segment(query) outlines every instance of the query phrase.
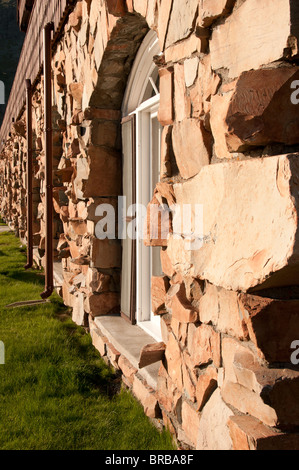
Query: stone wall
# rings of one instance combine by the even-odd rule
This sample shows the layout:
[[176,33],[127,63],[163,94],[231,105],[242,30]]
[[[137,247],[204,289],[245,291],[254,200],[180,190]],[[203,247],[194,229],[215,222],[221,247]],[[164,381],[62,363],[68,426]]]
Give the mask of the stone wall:
[[[55,258],[62,262],[64,276],[63,297],[66,304],[73,308],[73,321],[90,329],[94,345],[123,376],[124,381],[142,403],[149,417],[162,419],[183,447],[209,450],[298,449],[299,409],[297,403],[299,384],[298,367],[291,363],[292,343],[299,338],[298,238],[299,130],[298,109],[291,98],[298,75],[299,10],[294,0],[261,1],[257,0],[185,0],[183,10],[181,0],[85,0],[78,1],[53,52],[54,203],[55,213]],[[136,367],[104,335],[95,322],[97,316],[120,313],[121,241],[100,240],[95,236],[96,208],[102,201],[116,205],[122,190],[121,107],[130,70],[143,38],[151,28],[157,32],[162,53],[159,59],[161,98],[158,118],[162,126],[161,180],[156,188],[152,203],[202,205],[204,212],[203,231],[176,235],[175,230],[160,244],[164,276],[152,278],[152,302],[156,314],[160,316],[165,346],[155,390],[148,385]],[[0,179],[1,214],[22,239],[26,239],[25,177],[26,171],[25,114],[14,126],[1,156]],[[34,227],[37,265],[43,265],[45,232],[44,209],[44,150],[42,81],[36,85],[33,102],[34,152]],[[194,251],[192,244],[199,241],[203,245]],[[173,212],[173,229],[179,213]]]

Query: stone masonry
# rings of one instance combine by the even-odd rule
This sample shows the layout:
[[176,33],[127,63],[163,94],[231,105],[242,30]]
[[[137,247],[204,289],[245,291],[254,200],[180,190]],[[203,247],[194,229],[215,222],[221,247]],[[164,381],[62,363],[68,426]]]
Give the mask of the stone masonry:
[[[66,305],[72,308],[73,320],[90,331],[94,346],[122,374],[124,382],[141,402],[148,417],[163,420],[181,447],[200,450],[246,450],[299,449],[299,368],[291,362],[292,343],[299,340],[299,248],[298,225],[299,189],[299,106],[290,98],[295,91],[293,84],[299,79],[299,10],[296,0],[83,0],[76,3],[53,50],[53,105],[54,221],[55,259],[63,265],[62,295]],[[162,53],[159,58],[160,96],[159,120],[162,125],[161,177],[151,204],[204,205],[204,233],[192,233],[204,242],[198,250],[189,249],[187,232],[178,238],[173,229],[166,240],[160,240],[163,275],[152,279],[152,304],[161,321],[164,347],[153,354],[160,363],[156,389],[151,388],[142,375],[102,332],[95,322],[97,317],[120,313],[120,282],[122,259],[120,240],[99,240],[95,234],[97,206],[103,202],[117,206],[117,199],[122,193],[121,108],[128,79],[137,51],[150,29],[157,32]],[[12,124],[11,134],[0,153],[0,214],[17,235],[26,243],[26,113],[25,109],[19,120]],[[34,240],[36,265],[44,266],[45,232],[45,163],[43,81],[42,76],[35,86],[33,97],[34,164]],[[172,222],[174,226],[178,214],[174,211]]]

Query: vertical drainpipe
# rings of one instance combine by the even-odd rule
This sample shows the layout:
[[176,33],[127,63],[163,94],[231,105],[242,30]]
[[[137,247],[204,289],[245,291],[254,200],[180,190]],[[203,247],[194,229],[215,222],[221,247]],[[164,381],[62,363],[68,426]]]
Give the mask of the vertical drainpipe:
[[30,269],[33,265],[33,192],[33,164],[32,160],[33,156],[33,145],[32,122],[32,93],[31,80],[27,79],[26,82],[26,95],[27,117],[27,263],[24,269]]
[[51,45],[51,33],[53,30],[53,23],[48,23],[44,28],[43,34],[44,50],[44,112],[45,116],[44,120],[45,124],[45,161],[45,214],[46,230],[45,253],[46,262],[45,269],[45,291],[40,295],[44,299],[50,298],[54,290],[53,259],[53,163],[52,158],[53,152],[52,129],[52,85],[51,74],[52,76],[51,63],[52,54]]

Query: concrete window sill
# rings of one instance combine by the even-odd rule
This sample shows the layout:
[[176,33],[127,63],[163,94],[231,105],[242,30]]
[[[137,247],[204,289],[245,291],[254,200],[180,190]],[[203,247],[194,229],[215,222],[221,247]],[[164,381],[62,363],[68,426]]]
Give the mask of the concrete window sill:
[[[120,353],[127,358],[136,369],[139,369],[138,364],[141,350],[144,346],[157,342],[153,338],[137,325],[136,327],[132,325],[119,316],[102,316],[94,319],[94,323]],[[157,388],[158,371],[160,367],[161,361],[139,370],[139,373],[155,391]]]

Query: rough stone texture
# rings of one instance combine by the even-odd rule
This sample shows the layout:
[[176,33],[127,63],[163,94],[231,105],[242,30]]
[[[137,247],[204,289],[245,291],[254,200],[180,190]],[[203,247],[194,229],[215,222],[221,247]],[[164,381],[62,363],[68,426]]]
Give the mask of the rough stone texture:
[[217,369],[213,367],[209,367],[199,376],[198,381],[196,387],[196,399],[198,406],[200,412],[214,391],[217,387],[217,379],[218,375],[217,373]]
[[271,0],[267,0],[261,4],[258,0],[247,0],[228,17],[224,23],[215,27],[210,43],[212,62],[212,66],[214,70],[226,68],[230,78],[235,78],[245,71],[258,68],[285,57],[291,57],[297,55],[298,25],[298,16],[295,4],[290,0],[279,0],[274,4]]
[[[290,146],[297,142],[296,138],[298,123],[296,106],[291,102],[291,84],[299,78],[298,67],[280,67],[275,69],[267,69],[245,72],[235,81],[230,92],[213,98],[213,106],[212,129],[216,137],[217,147],[216,153],[219,158],[225,157],[228,153],[238,152],[254,146],[264,146],[275,143],[283,143]],[[221,142],[225,141],[227,149],[221,150]],[[221,110],[219,117],[219,106]]]
[[98,329],[95,329],[91,332],[92,342],[94,346],[99,352],[102,357],[106,356],[107,352],[107,344],[109,343],[108,339],[104,336],[102,334]]
[[221,397],[220,391],[216,390],[208,402],[201,416],[199,426],[196,447],[197,450],[232,450],[232,442],[230,437],[228,425],[227,424],[229,419],[233,414],[231,410],[224,402]]
[[229,290],[244,291],[262,286],[266,287],[292,284],[296,284],[298,267],[297,212],[294,203],[298,196],[298,155],[284,155],[280,156],[215,165],[206,167],[191,182],[173,185],[178,205],[187,201],[191,204],[202,204],[204,209],[204,220],[203,233],[196,232],[194,236],[203,239],[203,245],[201,249],[183,250],[184,242],[171,236],[168,247],[168,253],[177,270],[184,274],[190,270],[194,277],[199,277]]
[[183,400],[182,409],[182,428],[188,438],[192,443],[195,448],[196,446],[198,437],[199,429],[201,418],[199,414],[193,406],[187,402]]
[[211,322],[221,331],[227,334],[229,334],[240,339],[241,340],[248,339],[247,322],[246,316],[242,314],[242,302],[241,305],[237,292],[229,291],[215,286],[207,282],[206,284],[204,295],[199,299],[199,315],[200,321],[207,324]]
[[138,375],[135,375],[133,385],[133,393],[142,404],[144,408],[146,415],[151,418],[156,418],[160,417],[160,410],[158,402],[154,392]]
[[172,314],[172,318],[175,319],[181,323],[193,323],[198,321],[198,313],[196,310],[188,300],[186,296],[186,293],[184,285],[175,285],[168,293],[168,302],[169,308]]
[[[298,97],[298,52],[297,48],[299,9],[296,1],[220,0],[189,0],[182,6],[179,0],[90,0],[77,2],[69,13],[59,36],[55,35],[52,59],[54,103],[52,110],[53,138],[54,225],[53,236],[55,261],[61,263],[63,274],[62,294],[65,304],[71,308],[73,321],[89,330],[95,347],[140,401],[149,417],[168,427],[182,449],[298,449],[298,369],[291,361],[291,343],[297,339],[298,267],[298,125],[296,101]],[[161,54],[153,59],[159,70],[160,98],[158,117],[162,126],[160,180],[149,199],[145,246],[161,246],[162,274],[152,280],[153,311],[159,316],[163,346],[150,340],[141,357],[160,362],[156,391],[145,380],[155,384],[154,365],[137,369],[138,351],[134,365],[109,330],[103,335],[99,329],[97,316],[112,314],[112,319],[120,313],[122,262],[121,240],[98,240],[98,229],[104,215],[98,217],[97,206],[110,203],[118,216],[118,196],[122,195],[122,150],[121,121],[126,111],[122,106],[129,75],[138,50],[149,29],[157,31]],[[16,234],[26,243],[26,172],[27,156],[26,133],[26,108],[20,108],[0,153],[0,214]],[[32,103],[34,144],[33,163],[34,257],[37,267],[45,267],[45,181],[44,102],[42,81],[38,76],[34,86]],[[196,225],[195,214],[201,216],[201,210],[193,206],[190,225],[181,233],[179,210],[185,204],[203,204],[203,227]],[[130,325],[138,340],[139,328]],[[155,218],[163,206],[161,221]],[[153,204],[157,213],[149,213]]]
[[145,346],[142,350],[140,354],[140,359],[138,364],[139,368],[140,369],[141,369],[147,366],[160,361],[164,358],[166,345],[162,342],[158,343],[156,343]]
[[166,307],[165,306],[165,302],[166,294],[168,290],[169,286],[169,281],[167,277],[160,277],[156,276],[152,278],[151,284],[151,288],[152,298],[151,296],[152,303],[152,307],[153,313],[157,315],[161,315],[167,313]]
[[166,47],[167,47],[179,41],[188,37],[192,31],[194,27],[194,21],[195,21],[198,8],[198,0],[186,0],[183,8],[181,8],[181,4],[180,0],[173,0],[172,13],[170,17],[170,21],[167,34]]
[[298,447],[298,441],[299,437],[298,434],[290,434],[278,432],[264,425],[257,419],[249,415],[245,416],[231,416],[228,422],[229,428],[233,443],[233,450],[273,450],[277,449],[282,450],[296,450]]
[[209,27],[216,20],[220,17],[228,15],[231,11],[233,7],[237,0],[199,0],[199,22],[200,26],[205,27]]
[[[282,429],[292,429],[297,426],[298,420],[298,416],[295,405],[298,386],[299,373],[294,370],[288,369],[282,369],[268,368],[260,364],[252,351],[243,347],[238,347],[237,343],[230,345],[230,349],[231,359],[224,350],[224,365],[229,374],[222,387],[222,395],[225,401],[233,406],[243,413],[247,413],[255,417],[268,426],[278,426]],[[229,373],[229,365],[232,361],[232,371]],[[225,347],[229,346],[228,342]]]
[[209,364],[210,362],[214,363],[216,367],[220,367],[220,336],[211,326],[203,324],[197,328],[193,336],[192,341],[190,345],[190,350],[191,360],[194,366],[198,366],[202,367]]
[[173,129],[173,147],[178,167],[183,178],[188,179],[196,175],[200,171],[202,167],[209,164],[211,153],[211,136],[204,128],[202,122],[192,118],[190,118],[174,124]]
[[299,300],[279,300],[244,294],[239,297],[246,313],[245,319],[248,329],[250,337],[257,347],[261,356],[271,363],[288,363],[290,360],[290,346],[295,338],[299,338],[298,324],[299,304]]

